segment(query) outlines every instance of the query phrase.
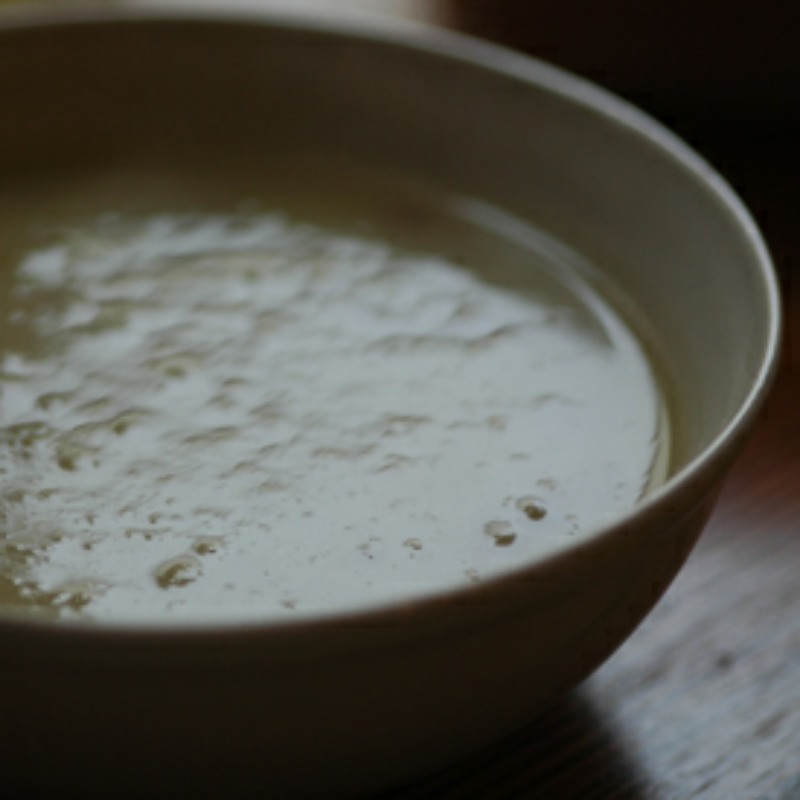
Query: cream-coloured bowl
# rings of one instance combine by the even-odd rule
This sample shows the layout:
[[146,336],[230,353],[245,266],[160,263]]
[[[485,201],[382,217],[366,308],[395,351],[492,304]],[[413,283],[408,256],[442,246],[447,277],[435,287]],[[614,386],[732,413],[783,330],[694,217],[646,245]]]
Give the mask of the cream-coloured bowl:
[[370,159],[506,207],[601,263],[647,315],[672,364],[680,436],[670,479],[629,514],[554,557],[521,565],[511,574],[411,603],[295,623],[117,629],[19,620],[0,610],[0,742],[4,787],[108,796],[213,796],[234,791],[272,797],[344,795],[377,790],[453,762],[517,728],[596,668],[630,634],[662,594],[688,555],[767,390],[776,359],[779,313],[775,279],[760,235],[736,196],[711,168],[658,124],[605,92],[543,64],[480,43],[426,30],[385,30],[361,23],[328,24],[249,14],[98,11],[62,19],[9,16],[0,21],[0,175],[46,176],[53,167],[86,165],[127,156],[169,158],[189,151],[223,159],[228,152],[273,153],[289,146],[340,158]]

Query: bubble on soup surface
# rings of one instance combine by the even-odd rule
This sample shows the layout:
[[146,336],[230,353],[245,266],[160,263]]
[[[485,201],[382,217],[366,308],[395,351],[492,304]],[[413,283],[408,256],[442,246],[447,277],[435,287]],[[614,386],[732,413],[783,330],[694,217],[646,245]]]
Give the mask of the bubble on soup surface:
[[506,521],[495,520],[487,523],[484,527],[485,534],[493,538],[497,546],[504,547],[508,546],[514,543],[517,538],[517,534],[510,523]]
[[163,589],[179,588],[191,584],[201,576],[203,571],[201,563],[192,556],[181,556],[161,563],[154,571],[154,578],[159,587]]
[[547,514],[547,508],[544,503],[540,498],[533,496],[526,496],[518,499],[516,503],[517,508],[524,513],[530,519],[536,521],[543,519]]
[[192,549],[199,555],[208,555],[218,553],[223,546],[224,541],[222,537],[214,536],[200,536],[193,542]]

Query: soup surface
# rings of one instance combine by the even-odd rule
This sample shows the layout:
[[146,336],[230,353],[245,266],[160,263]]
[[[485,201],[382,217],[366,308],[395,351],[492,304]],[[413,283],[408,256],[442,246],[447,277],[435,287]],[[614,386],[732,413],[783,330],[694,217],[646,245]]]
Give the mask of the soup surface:
[[663,477],[669,447],[664,410],[653,371],[640,341],[606,299],[590,266],[534,229],[492,207],[370,173],[297,165],[235,180],[223,173],[189,177],[135,168],[21,184],[0,197],[0,392],[0,605],[18,613],[130,623],[286,619],[382,604],[482,580],[557,550],[628,510]]

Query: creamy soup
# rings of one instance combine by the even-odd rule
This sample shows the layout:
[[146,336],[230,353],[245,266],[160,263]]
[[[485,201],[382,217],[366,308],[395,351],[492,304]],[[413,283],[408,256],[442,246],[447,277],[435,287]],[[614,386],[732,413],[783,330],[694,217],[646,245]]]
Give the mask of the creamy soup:
[[664,476],[669,446],[666,415],[650,360],[590,266],[531,227],[487,205],[368,174],[296,168],[279,171],[267,185],[217,189],[212,175],[198,183],[139,170],[61,179],[7,191],[0,201],[3,264],[0,291],[0,575],[0,604],[22,613],[113,622],[235,621],[297,618],[404,600],[484,580],[565,547],[628,510]]

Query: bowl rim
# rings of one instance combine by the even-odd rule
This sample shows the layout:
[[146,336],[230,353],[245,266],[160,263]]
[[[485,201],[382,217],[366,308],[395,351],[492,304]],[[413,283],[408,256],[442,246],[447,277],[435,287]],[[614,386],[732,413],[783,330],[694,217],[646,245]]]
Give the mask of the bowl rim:
[[701,156],[663,124],[625,100],[590,81],[544,61],[471,36],[417,22],[387,18],[375,13],[313,13],[269,7],[188,5],[174,8],[156,0],[145,0],[134,7],[78,7],[70,9],[17,8],[4,11],[0,21],[0,40],[10,32],[41,29],[58,30],[72,27],[150,25],[218,25],[222,27],[318,33],[339,40],[364,41],[459,64],[512,78],[583,108],[635,136],[646,139],[666,159],[698,181],[735,222],[753,256],[767,309],[765,344],[749,392],[729,422],[699,453],[625,514],[557,550],[476,582],[430,590],[402,600],[384,601],[364,607],[278,619],[216,622],[108,622],[101,620],[54,620],[0,610],[0,635],[59,641],[68,636],[71,645],[112,644],[177,648],[259,637],[296,639],[311,636],[326,630],[401,626],[449,606],[477,602],[501,590],[563,566],[567,560],[590,555],[620,533],[645,524],[645,519],[675,512],[677,496],[691,496],[714,475],[725,470],[755,422],[778,370],[782,328],[779,284],[769,251],[751,214],[728,182]]

